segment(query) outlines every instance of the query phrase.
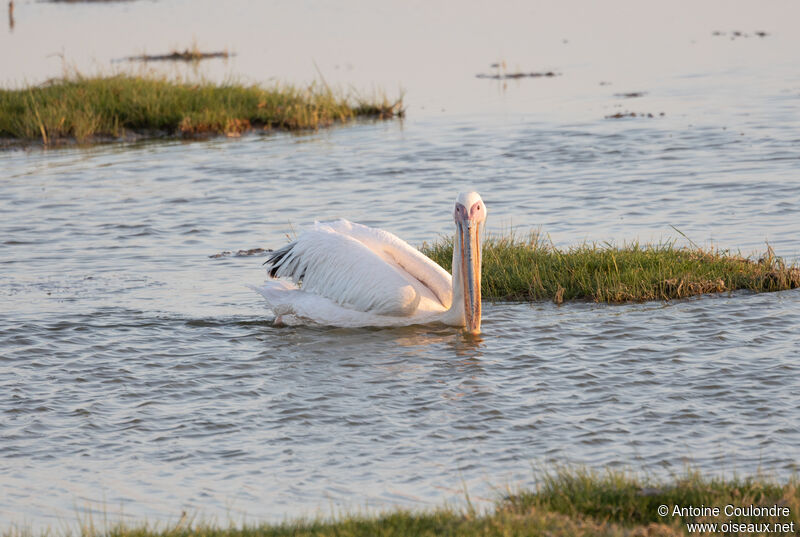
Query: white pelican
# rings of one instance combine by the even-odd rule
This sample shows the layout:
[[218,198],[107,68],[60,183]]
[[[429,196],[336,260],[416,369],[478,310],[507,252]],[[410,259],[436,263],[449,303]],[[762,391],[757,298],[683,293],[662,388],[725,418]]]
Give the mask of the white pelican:
[[375,326],[401,326],[439,322],[449,325],[463,327],[471,334],[480,334],[481,316],[481,256],[480,227],[486,220],[486,207],[477,192],[459,193],[456,200],[454,214],[456,229],[453,252],[452,278],[444,269],[404,241],[388,232],[343,220],[315,224],[313,228],[302,233],[296,240],[272,253],[267,261],[270,279],[261,287],[250,286],[264,297],[276,316],[276,323],[299,324],[306,320],[325,325],[344,327]]

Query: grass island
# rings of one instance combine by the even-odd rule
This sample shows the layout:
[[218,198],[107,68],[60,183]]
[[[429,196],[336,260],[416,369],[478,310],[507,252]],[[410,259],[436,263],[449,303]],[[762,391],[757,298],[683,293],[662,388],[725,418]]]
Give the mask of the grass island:
[[[483,244],[482,294],[485,299],[500,301],[529,301],[552,300],[558,304],[570,300],[618,303],[679,299],[702,294],[742,290],[769,292],[800,288],[800,266],[788,264],[768,247],[766,253],[757,260],[727,251],[677,246],[675,240],[655,245],[628,244],[623,246],[587,244],[565,249],[558,248],[533,231],[523,238],[512,233],[488,237]],[[447,270],[451,270],[453,238],[444,238],[432,243],[423,244],[420,250]]]
[[323,83],[315,83],[305,87],[277,84],[272,87],[226,83],[176,81],[154,75],[121,75],[88,77],[76,74],[22,89],[0,89],[0,146],[28,145],[38,143],[48,146],[71,142],[85,143],[146,138],[191,137],[217,135],[238,136],[247,131],[314,129],[359,118],[387,119],[403,116],[402,99],[392,102],[384,97],[369,99],[345,96]]

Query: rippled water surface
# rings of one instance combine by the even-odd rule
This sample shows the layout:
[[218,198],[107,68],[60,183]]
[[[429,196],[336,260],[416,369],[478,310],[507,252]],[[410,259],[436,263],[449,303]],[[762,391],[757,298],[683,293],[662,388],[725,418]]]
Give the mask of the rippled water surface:
[[[44,526],[74,520],[76,513],[104,513],[131,520],[176,520],[183,510],[223,522],[271,520],[344,508],[435,505],[460,501],[465,485],[473,497],[491,499],[507,486],[526,486],[551,462],[624,467],[665,475],[690,464],[710,473],[790,475],[800,458],[800,291],[766,294],[734,293],[675,302],[612,306],[582,303],[484,304],[484,335],[476,343],[445,327],[346,330],[321,327],[274,327],[261,298],[244,287],[263,280],[262,256],[209,257],[223,251],[278,246],[313,220],[342,217],[387,229],[416,244],[452,232],[451,205],[457,191],[472,187],[483,193],[493,230],[539,228],[558,243],[684,240],[671,225],[697,243],[753,253],[769,242],[780,256],[800,258],[800,75],[793,60],[800,38],[780,31],[792,19],[770,11],[760,20],[744,9],[737,23],[767,26],[718,28],[710,17],[694,23],[698,37],[659,35],[651,49],[670,47],[686,65],[674,60],[661,75],[621,75],[605,87],[597,66],[615,64],[604,49],[563,61],[561,78],[502,82],[472,78],[489,65],[475,59],[458,95],[449,84],[410,75],[407,118],[404,122],[367,123],[298,135],[273,134],[187,143],[169,142],[0,153],[0,521]],[[711,36],[719,29],[769,30],[766,38]],[[609,120],[603,116],[626,110],[655,113],[656,117]],[[614,97],[615,92],[645,90],[641,99]],[[578,47],[581,34],[566,34]]]

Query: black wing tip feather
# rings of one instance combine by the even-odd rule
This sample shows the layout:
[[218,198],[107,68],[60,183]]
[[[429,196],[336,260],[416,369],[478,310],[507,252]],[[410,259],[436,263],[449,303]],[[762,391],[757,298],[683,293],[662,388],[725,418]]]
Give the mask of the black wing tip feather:
[[284,259],[292,250],[295,245],[295,241],[273,252],[272,253],[264,264],[272,265],[268,269],[268,274],[273,278],[277,278],[277,272],[281,266]]

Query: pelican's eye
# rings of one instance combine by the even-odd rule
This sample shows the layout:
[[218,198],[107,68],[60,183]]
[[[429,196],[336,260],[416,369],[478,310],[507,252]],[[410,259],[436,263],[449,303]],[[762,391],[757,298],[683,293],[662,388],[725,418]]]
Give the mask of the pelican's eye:
[[471,206],[469,213],[470,218],[478,217],[477,216],[480,211],[481,211],[482,203],[478,202],[477,202]]

